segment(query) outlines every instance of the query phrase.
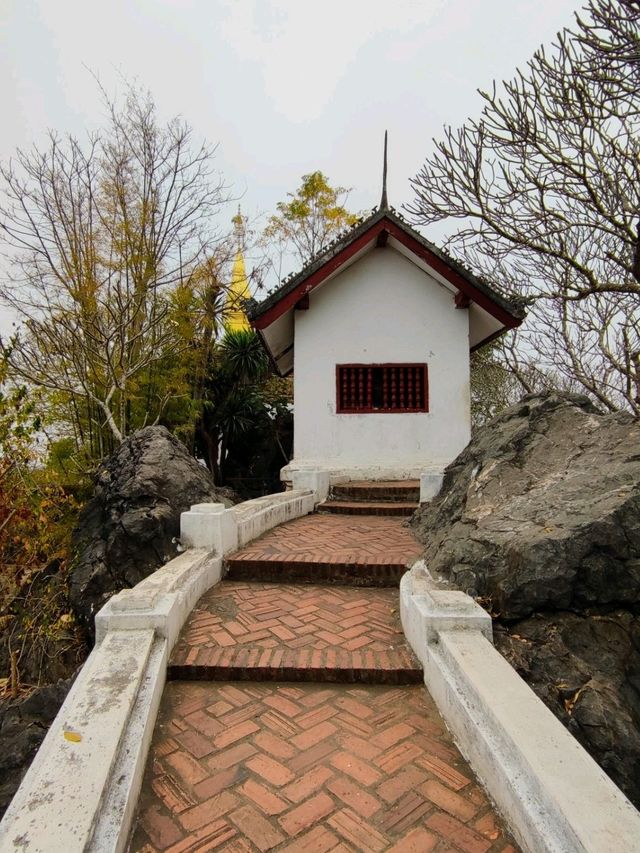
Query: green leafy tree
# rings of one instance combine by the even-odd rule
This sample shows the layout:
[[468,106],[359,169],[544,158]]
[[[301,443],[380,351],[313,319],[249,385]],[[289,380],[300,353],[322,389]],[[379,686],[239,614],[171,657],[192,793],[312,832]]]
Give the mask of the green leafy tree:
[[178,343],[177,350],[168,352],[143,375],[140,383],[143,399],[135,401],[134,422],[141,423],[143,414],[152,404],[153,397],[163,395],[168,399],[158,420],[180,438],[193,454],[195,446],[195,429],[202,410],[205,388],[220,330],[220,324],[225,315],[226,290],[221,282],[225,256],[210,258],[174,288],[169,297],[168,321],[172,324]]
[[358,215],[349,212],[345,206],[350,189],[342,187],[332,187],[327,177],[320,171],[302,176],[302,183],[295,193],[288,193],[289,200],[277,204],[278,214],[271,216],[263,236],[264,243],[278,246],[283,252],[292,252],[298,261],[303,264],[320,252],[341,232],[358,221]]
[[203,407],[198,429],[198,435],[205,459],[216,483],[224,485],[224,470],[230,443],[251,428],[262,406],[257,386],[265,378],[268,368],[267,357],[256,334],[252,331],[238,330],[227,332],[220,343],[216,345],[212,353],[203,394]]
[[[267,356],[256,333],[251,330],[228,331],[213,349],[203,392],[202,412],[197,426],[196,443],[218,485],[225,485],[230,469],[242,480],[261,453],[270,455],[269,446],[278,447],[284,420],[289,412],[291,396],[289,383],[271,374]],[[280,446],[284,458],[279,462],[287,461],[284,449]]]
[[292,380],[269,373],[257,386],[260,404],[254,414],[251,426],[229,442],[224,474],[226,482],[237,492],[246,498],[279,491],[281,486],[279,473],[283,465],[289,462],[293,443]]

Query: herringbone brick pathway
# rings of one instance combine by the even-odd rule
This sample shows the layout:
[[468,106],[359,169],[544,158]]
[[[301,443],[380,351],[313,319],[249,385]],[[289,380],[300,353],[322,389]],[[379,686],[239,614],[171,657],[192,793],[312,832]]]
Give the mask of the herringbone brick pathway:
[[[395,583],[421,549],[398,518],[315,515],[280,526],[228,559],[232,575],[275,580],[279,583],[224,581],[204,596],[193,611],[174,650],[169,670],[173,677],[208,678],[207,685],[175,680],[166,687],[147,767],[131,851],[178,853],[277,851],[284,853],[509,853],[516,851],[447,733],[438,712],[422,686],[384,687],[327,683],[301,684],[292,681],[404,683],[421,680],[421,670],[406,644],[399,624],[397,590],[335,586],[346,578],[355,586]],[[289,579],[332,583],[328,586],[286,584]],[[390,484],[397,488],[386,497],[403,498],[404,484]],[[362,497],[371,484],[356,484],[356,496]],[[263,683],[268,679],[287,679],[290,683]]]
[[353,585],[388,584],[397,586],[400,577],[406,569],[421,553],[421,548],[401,518],[358,516],[309,515],[279,526],[243,548],[228,559],[229,578],[236,580],[257,580],[349,583]]
[[383,853],[419,853],[455,851],[466,853],[516,853],[470,770],[453,745],[432,702],[421,687],[394,688],[299,685],[171,683],[166,689],[147,768],[139,810],[139,819],[130,850],[145,853],[203,853],[215,850],[231,853],[274,850],[289,853]]
[[394,590],[251,583],[239,583],[224,581],[204,595],[193,610],[172,655],[169,671],[170,678],[233,680],[331,681],[397,684],[422,682],[422,670],[406,643],[398,616],[398,593]]

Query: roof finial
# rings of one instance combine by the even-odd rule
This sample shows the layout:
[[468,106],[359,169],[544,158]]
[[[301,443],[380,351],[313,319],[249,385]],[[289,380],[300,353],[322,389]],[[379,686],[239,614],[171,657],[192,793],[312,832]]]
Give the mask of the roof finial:
[[241,248],[245,235],[245,220],[241,213],[240,203],[238,206],[238,211],[237,215],[232,218],[232,222],[234,226],[234,232],[239,244]]
[[382,193],[380,205],[381,210],[388,210],[387,185],[387,132],[385,129],[384,144],[383,175],[383,180]]

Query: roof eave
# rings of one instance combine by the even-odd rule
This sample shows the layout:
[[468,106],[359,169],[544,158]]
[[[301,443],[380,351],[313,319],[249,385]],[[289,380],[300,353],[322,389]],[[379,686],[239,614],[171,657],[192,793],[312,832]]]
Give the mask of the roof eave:
[[388,211],[377,209],[374,213],[362,220],[327,246],[322,252],[306,264],[303,269],[285,279],[281,286],[261,302],[252,307],[250,320],[258,319],[316,272],[321,269],[349,245],[386,216]]
[[[504,328],[514,328],[522,322],[525,313],[517,306],[511,303],[458,262],[431,243],[411,227],[395,211],[382,208],[373,213],[327,247],[322,254],[313,259],[298,273],[286,279],[282,286],[261,303],[252,305],[248,313],[252,326],[257,329],[264,328],[271,323],[262,319],[267,315],[273,315],[273,309],[282,302],[295,292],[311,278],[316,279],[305,292],[309,291],[328,276],[318,276],[323,269],[331,267],[331,274],[341,267],[342,263],[333,264],[352,244],[367,245],[369,241],[363,239],[369,233],[371,240],[376,239],[377,233],[387,230],[379,225],[386,219],[390,226],[389,233],[401,240],[408,249],[422,258],[425,263],[441,267],[440,271],[453,284],[460,287],[473,300],[503,323]],[[288,304],[281,313],[291,309],[293,305]],[[478,294],[483,298],[474,298]]]

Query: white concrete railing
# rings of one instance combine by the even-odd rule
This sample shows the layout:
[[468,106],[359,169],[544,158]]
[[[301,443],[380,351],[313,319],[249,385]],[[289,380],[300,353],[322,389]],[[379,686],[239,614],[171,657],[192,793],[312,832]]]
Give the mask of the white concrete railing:
[[443,473],[441,469],[437,471],[423,471],[420,475],[420,495],[419,499],[420,503],[424,503],[430,501],[438,495],[441,489],[443,480]]
[[382,465],[363,466],[342,469],[334,467],[322,470],[296,467],[296,463],[291,463],[281,470],[281,479],[294,489],[310,489],[319,494],[322,501],[328,495],[330,484],[341,484],[356,480],[402,480],[419,479],[420,493],[418,502],[423,503],[430,501],[438,495],[441,489],[445,464],[426,469],[421,465],[411,468],[400,469],[396,466],[386,467]]
[[96,644],[48,732],[0,826],[0,851],[21,850],[38,853],[120,853],[126,849],[165,679],[168,659],[186,618],[202,594],[221,579],[224,556],[274,526],[312,511],[325,495],[306,489],[267,496],[226,509],[220,504],[200,504],[181,516],[181,539],[189,549],[135,586],[114,596],[96,616]]
[[[185,619],[203,592],[220,580],[224,555],[277,524],[308,512],[326,495],[323,476],[307,481],[315,490],[299,490],[249,501],[227,510],[217,505],[195,507],[183,516],[183,536],[195,546],[135,586],[114,596],[96,617],[97,643],[56,718],[0,826],[0,849],[48,853],[119,853],[126,848],[166,675],[167,660]],[[491,645],[491,617],[464,593],[437,589],[419,564],[402,579],[400,594],[402,623],[409,643],[424,666],[426,684],[457,742],[524,849],[533,853],[603,853],[640,851],[640,814]]]
[[230,553],[270,529],[279,524],[313,511],[315,504],[326,497],[324,490],[316,491],[312,489],[296,489],[247,501],[227,509],[223,504],[209,503],[194,505],[189,512],[183,513],[181,519],[181,542],[188,547],[201,548],[224,554]]
[[440,589],[432,582],[423,564],[418,563],[401,580],[400,604],[402,623],[407,639],[424,667],[425,683],[460,748],[505,819],[523,850],[529,853],[602,853],[640,851],[640,813],[492,645],[491,617],[465,593]]

